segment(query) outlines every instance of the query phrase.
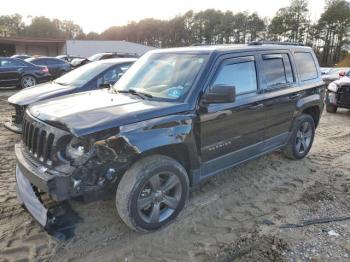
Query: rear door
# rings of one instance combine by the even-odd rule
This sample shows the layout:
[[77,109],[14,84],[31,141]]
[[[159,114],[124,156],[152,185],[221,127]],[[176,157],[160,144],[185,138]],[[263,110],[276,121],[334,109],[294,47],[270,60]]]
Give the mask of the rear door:
[[262,89],[264,94],[264,110],[266,117],[266,127],[264,136],[265,140],[265,150],[273,149],[285,143],[288,137],[293,118],[293,115],[296,107],[296,103],[300,97],[299,90],[296,80],[294,67],[291,58],[291,54],[287,51],[268,51],[268,52],[259,52],[259,63],[262,71],[263,81]]

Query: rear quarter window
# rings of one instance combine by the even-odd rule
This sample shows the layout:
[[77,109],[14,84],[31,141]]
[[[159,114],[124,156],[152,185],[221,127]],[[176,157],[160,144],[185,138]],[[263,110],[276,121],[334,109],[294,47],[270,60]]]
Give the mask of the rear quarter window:
[[309,52],[295,52],[294,55],[295,61],[299,75],[301,81],[306,81],[314,79],[316,79],[318,76],[316,65],[313,57],[311,53]]

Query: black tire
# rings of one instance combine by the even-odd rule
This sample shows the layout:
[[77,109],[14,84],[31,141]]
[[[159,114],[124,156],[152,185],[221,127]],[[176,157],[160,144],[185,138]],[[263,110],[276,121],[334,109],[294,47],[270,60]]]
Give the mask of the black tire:
[[338,108],[338,107],[332,104],[326,104],[326,111],[329,113],[336,113]]
[[[189,187],[189,182],[186,170],[179,162],[169,157],[162,155],[152,155],[141,159],[131,166],[126,172],[119,183],[116,194],[116,206],[120,217],[131,229],[142,232],[154,231],[168,224],[173,221],[184,207],[188,197]],[[155,191],[153,188],[154,180],[158,180],[159,190]],[[166,202],[171,202],[173,208],[170,208]],[[174,199],[177,201],[175,206],[173,201]],[[174,186],[170,188],[170,184],[174,184]],[[157,217],[158,215],[158,219],[153,219]]]
[[[285,156],[291,159],[298,160],[303,158],[307,155],[311,148],[314,139],[315,131],[315,125],[314,120],[311,116],[306,114],[302,114],[302,115],[295,119],[293,126],[292,133],[289,139],[288,143],[283,152]],[[305,130],[305,134],[301,134],[306,127],[310,129]]]
[[37,81],[35,77],[31,75],[24,75],[21,79],[21,87],[22,89],[36,85]]

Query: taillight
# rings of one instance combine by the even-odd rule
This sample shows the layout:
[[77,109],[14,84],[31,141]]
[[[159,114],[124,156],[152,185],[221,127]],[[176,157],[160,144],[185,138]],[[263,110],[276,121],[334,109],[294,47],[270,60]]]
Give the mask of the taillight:
[[46,73],[50,72],[49,71],[47,67],[46,66],[42,68],[41,71],[41,72]]

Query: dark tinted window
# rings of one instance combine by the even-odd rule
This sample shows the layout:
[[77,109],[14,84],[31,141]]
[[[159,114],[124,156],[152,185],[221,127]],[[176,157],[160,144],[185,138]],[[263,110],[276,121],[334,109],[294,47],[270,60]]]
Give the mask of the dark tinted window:
[[232,85],[236,87],[236,93],[239,94],[256,91],[257,89],[256,71],[255,66],[255,61],[245,61],[241,62],[223,65],[218,73],[212,86],[219,85]]
[[47,65],[46,59],[35,59],[33,60],[28,60],[29,62],[34,64],[37,65]]
[[50,59],[50,62],[53,64],[65,64],[66,62],[60,59]]
[[301,82],[302,81],[304,81],[314,79],[318,76],[316,67],[312,54],[308,52],[298,52],[294,53],[295,61],[299,74]]
[[264,71],[267,83],[267,86],[270,88],[289,83],[293,83],[294,81],[293,73],[290,61],[288,54],[270,54],[268,55],[263,55],[263,63]]
[[25,63],[21,63],[23,62],[16,59],[0,59],[0,66],[3,67],[16,67],[25,66]]
[[294,81],[293,71],[291,65],[290,59],[288,54],[282,54],[284,65],[284,67],[286,75],[286,79],[287,83],[293,83]]
[[44,62],[42,62],[46,64],[44,65],[52,65],[63,64],[64,62],[64,61],[57,59],[43,59]]

